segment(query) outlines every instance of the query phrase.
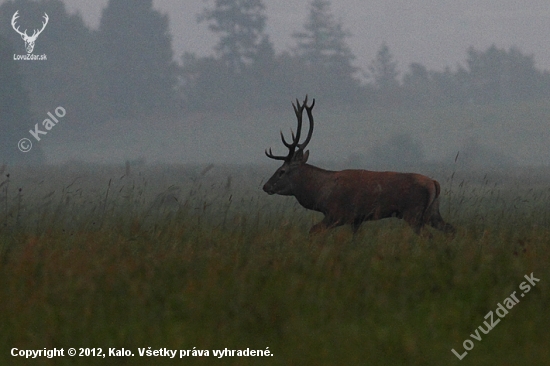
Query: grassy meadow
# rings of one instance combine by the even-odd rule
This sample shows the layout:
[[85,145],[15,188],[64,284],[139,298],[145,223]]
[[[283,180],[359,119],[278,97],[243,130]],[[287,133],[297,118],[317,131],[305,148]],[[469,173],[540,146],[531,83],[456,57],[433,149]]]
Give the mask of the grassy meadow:
[[[300,207],[293,198],[265,195],[260,187],[276,167],[244,166],[63,166],[40,168],[1,168],[0,187],[0,365],[172,365],[176,364],[277,365],[550,365],[550,247],[550,171],[524,169],[513,173],[458,172],[445,176],[425,170],[442,184],[442,215],[458,229],[454,238],[435,231],[433,240],[417,236],[401,221],[392,219],[364,224],[355,237],[348,226],[310,237],[308,229],[323,216]],[[519,301],[488,334],[479,332],[480,341],[470,337],[487,319],[483,317],[516,290]],[[13,347],[20,349],[64,348],[66,357],[29,359],[10,356]],[[209,356],[139,357],[138,348],[209,351]],[[212,350],[266,350],[269,346],[270,357],[215,357]],[[67,357],[68,348],[101,348],[106,357]],[[519,286],[530,273],[541,281],[521,298]],[[108,348],[131,350],[135,357],[109,357]],[[461,361],[450,350],[462,354],[467,338],[475,345]]]

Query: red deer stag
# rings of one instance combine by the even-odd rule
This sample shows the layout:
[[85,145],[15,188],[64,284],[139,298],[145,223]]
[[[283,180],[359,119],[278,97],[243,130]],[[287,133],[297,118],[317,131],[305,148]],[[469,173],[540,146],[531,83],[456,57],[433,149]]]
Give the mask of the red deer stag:
[[[428,224],[446,233],[455,233],[455,228],[443,220],[439,210],[440,185],[437,181],[420,174],[358,170],[329,171],[307,164],[309,151],[303,151],[311,140],[314,124],[312,113],[315,100],[308,107],[307,96],[301,105],[297,99],[293,106],[297,119],[297,129],[296,136],[292,131],[292,142],[288,144],[281,131],[281,140],[288,149],[287,156],[274,156],[271,149],[264,151],[269,158],[283,161],[283,164],[264,185],[263,190],[270,195],[275,194],[295,197],[304,208],[324,213],[324,219],[311,228],[310,234],[349,223],[355,233],[363,221],[376,220],[391,217],[403,218],[419,235],[424,225]],[[299,143],[302,127],[302,115],[305,108],[309,121],[309,131],[303,143]]]

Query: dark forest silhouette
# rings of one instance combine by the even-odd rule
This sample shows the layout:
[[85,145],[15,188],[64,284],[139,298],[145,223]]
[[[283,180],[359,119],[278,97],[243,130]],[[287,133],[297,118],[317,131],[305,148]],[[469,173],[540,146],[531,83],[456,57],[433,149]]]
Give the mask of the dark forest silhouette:
[[[289,97],[308,94],[323,100],[326,105],[351,106],[355,108],[428,108],[445,105],[479,105],[544,99],[550,95],[550,73],[535,68],[534,55],[523,55],[518,48],[503,49],[493,45],[485,50],[467,49],[464,65],[439,71],[430,70],[420,63],[411,63],[402,75],[387,43],[380,45],[376,56],[365,70],[354,65],[354,56],[346,41],[351,35],[337,16],[333,14],[328,0],[312,0],[309,4],[309,14],[300,30],[293,34],[295,46],[276,54],[265,28],[267,18],[262,0],[210,0],[196,19],[219,38],[212,57],[203,57],[187,52],[176,63],[171,44],[172,37],[185,37],[169,34],[168,16],[153,9],[152,0],[111,0],[103,11],[98,31],[89,29],[78,14],[68,14],[62,0],[35,1],[16,0],[3,3],[0,7],[0,63],[0,79],[6,87],[0,88],[3,107],[0,111],[0,124],[3,130],[2,139],[12,141],[16,124],[29,126],[30,113],[41,114],[62,102],[82,129],[109,119],[130,119],[139,116],[180,116],[186,113],[210,111],[235,112],[249,108],[278,110],[287,107]],[[25,53],[21,38],[11,27],[11,18],[18,9],[20,17],[17,21],[30,29],[39,25],[44,12],[49,14],[50,22],[37,41],[34,54],[47,53],[48,61],[25,62],[13,60],[13,54]]]

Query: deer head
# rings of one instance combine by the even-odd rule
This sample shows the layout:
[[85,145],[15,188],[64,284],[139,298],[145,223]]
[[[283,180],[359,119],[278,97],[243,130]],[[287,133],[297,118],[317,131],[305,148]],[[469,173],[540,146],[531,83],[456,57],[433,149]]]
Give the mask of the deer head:
[[25,47],[28,54],[32,53],[34,48],[36,39],[41,33],[47,25],[49,18],[45,12],[43,17],[45,21],[42,23],[42,27],[40,30],[34,29],[32,36],[27,36],[27,29],[23,32],[19,31],[19,26],[16,27],[16,19],[19,19],[18,9],[13,16],[11,22],[12,28],[19,34],[20,34],[25,43]]
[[[296,136],[291,129],[292,142],[288,144],[281,130],[280,134],[283,143],[288,149],[288,154],[285,156],[274,156],[271,149],[265,151],[266,156],[272,159],[284,161],[283,165],[277,170],[264,186],[263,189],[268,194],[293,195],[292,184],[293,180],[298,173],[301,166],[306,163],[309,156],[309,151],[304,151],[311,139],[314,126],[314,122],[312,112],[315,102],[314,98],[311,105],[307,106],[308,97],[306,96],[302,104],[296,99],[296,104],[292,103],[297,119],[297,129]],[[306,138],[304,142],[299,144],[302,127],[302,117],[304,108],[306,110],[309,121],[309,130]]]

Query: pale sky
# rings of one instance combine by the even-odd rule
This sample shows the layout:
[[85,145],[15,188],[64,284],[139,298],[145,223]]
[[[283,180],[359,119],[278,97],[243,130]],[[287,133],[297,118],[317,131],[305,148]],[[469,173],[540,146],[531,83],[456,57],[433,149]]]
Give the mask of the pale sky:
[[[524,2],[508,0],[331,0],[333,15],[344,23],[345,28],[353,34],[348,41],[356,57],[355,64],[365,70],[375,55],[382,42],[387,42],[402,72],[413,62],[422,63],[430,69],[441,70],[447,66],[455,68],[458,63],[464,63],[467,48],[472,45],[482,51],[494,43],[500,48],[518,47],[523,54],[534,54],[537,67],[550,71],[550,3],[546,0],[531,0]],[[199,12],[214,1],[200,0],[154,0],[154,6],[161,12],[169,15],[174,51],[178,59],[184,51],[205,55],[211,54],[216,40],[205,23],[197,24],[196,19]],[[265,0],[267,16],[267,30],[278,52],[296,45],[291,37],[292,33],[301,30],[307,16],[309,1],[282,0],[272,1]],[[107,0],[92,1],[84,0],[64,0],[70,12],[79,11],[89,26],[97,27],[102,7],[106,6]]]

